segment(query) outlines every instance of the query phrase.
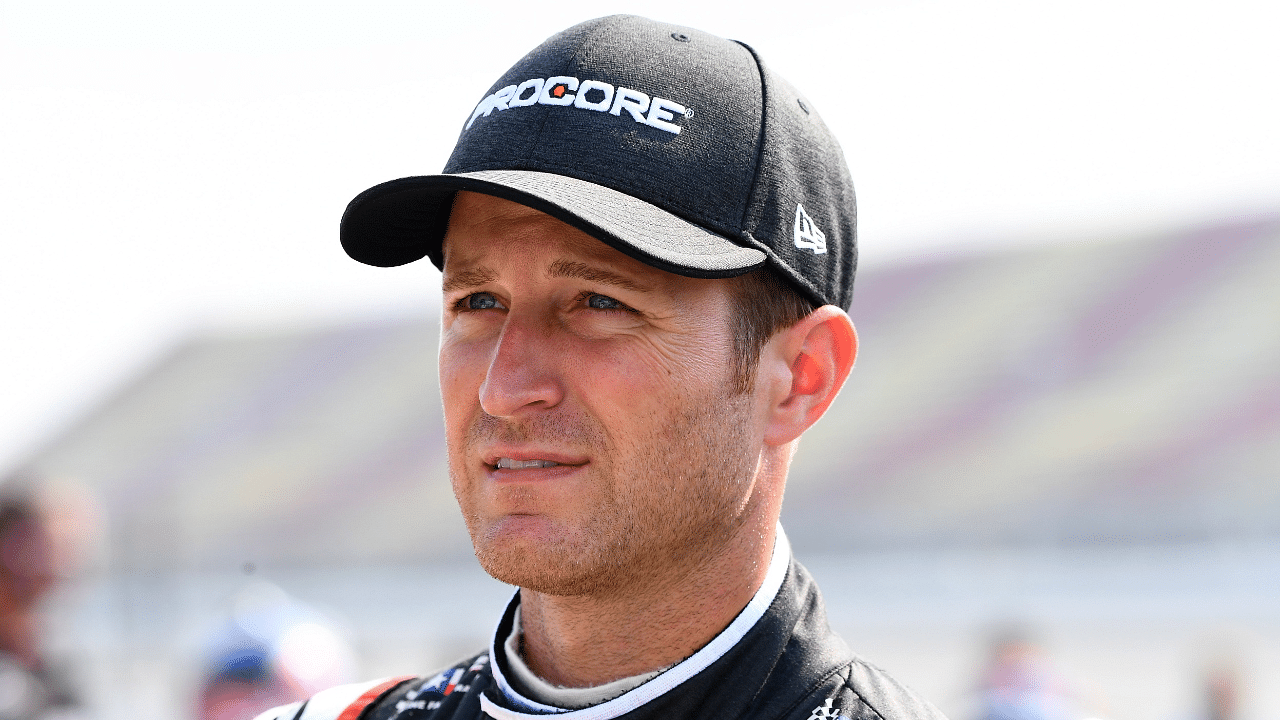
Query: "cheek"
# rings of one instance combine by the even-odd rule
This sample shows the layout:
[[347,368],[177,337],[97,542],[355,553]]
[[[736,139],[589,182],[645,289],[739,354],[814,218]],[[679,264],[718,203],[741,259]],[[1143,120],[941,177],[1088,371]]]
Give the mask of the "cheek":
[[446,451],[454,493],[467,515],[468,497],[471,493],[467,486],[470,481],[466,459],[468,430],[475,424],[479,408],[479,387],[483,380],[483,364],[477,361],[471,348],[460,344],[451,344],[442,339],[439,357],[439,381],[445,433]]
[[632,359],[636,367],[630,370],[644,372],[658,387],[670,387],[692,391],[696,394],[702,389],[717,389],[726,382],[731,372],[732,358],[732,340],[722,333],[704,330],[660,338],[662,342],[651,342]]
[[579,391],[577,395],[608,428],[625,427],[644,417],[662,417],[708,393],[717,393],[729,384],[731,370],[730,353],[719,345],[720,338],[682,342],[659,342],[630,338],[624,341],[586,344],[574,350],[575,361],[566,365],[566,373]]
[[478,407],[479,389],[484,379],[486,355],[478,343],[453,341],[446,335],[442,340],[438,359],[439,382],[447,432],[449,431]]

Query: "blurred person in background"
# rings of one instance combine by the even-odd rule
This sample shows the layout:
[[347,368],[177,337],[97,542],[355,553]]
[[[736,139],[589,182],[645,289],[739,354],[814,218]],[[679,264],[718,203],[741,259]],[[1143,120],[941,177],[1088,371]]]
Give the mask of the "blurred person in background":
[[1226,663],[1211,668],[1205,673],[1204,686],[1205,720],[1239,720],[1241,700],[1241,680],[1238,668]]
[[1205,651],[1200,673],[1201,708],[1190,716],[1207,720],[1240,720],[1248,715],[1245,708],[1249,693],[1249,679],[1246,644],[1233,634],[1225,634],[1211,639],[1212,647]]
[[[443,175],[399,179],[371,188],[350,202],[342,223],[342,243],[351,257],[378,267],[428,258],[444,272],[440,375],[451,480],[480,563],[495,578],[520,587],[498,624],[490,649],[434,674],[342,686],[261,715],[263,720],[466,720],[698,718],[940,720],[937,709],[855,654],[830,630],[815,582],[795,559],[778,522],[786,476],[800,436],[825,413],[852,369],[858,340],[848,315],[856,260],[854,190],[841,150],[810,103],[744,45],[692,29],[627,15],[584,22],[550,38],[511,68],[476,106],[454,94],[439,98],[439,111],[462,115],[463,131]],[[477,52],[496,52],[478,35]]]
[[244,720],[274,706],[305,698],[325,688],[352,680],[354,672],[354,651],[327,617],[291,598],[273,584],[258,582],[242,589],[234,598],[230,612],[211,632],[205,643],[206,670],[199,690],[197,715],[200,720]]
[[1080,720],[1084,715],[1076,709],[1077,701],[1065,681],[1054,668],[1046,651],[1027,629],[1018,627],[1000,629],[993,635],[987,665],[984,670],[980,685],[980,708],[977,720]]
[[52,668],[43,656],[41,645],[40,604],[59,578],[58,555],[50,528],[50,515],[36,500],[36,496],[17,480],[10,480],[0,493],[0,720],[46,720],[81,717],[78,699],[71,691],[63,674]]

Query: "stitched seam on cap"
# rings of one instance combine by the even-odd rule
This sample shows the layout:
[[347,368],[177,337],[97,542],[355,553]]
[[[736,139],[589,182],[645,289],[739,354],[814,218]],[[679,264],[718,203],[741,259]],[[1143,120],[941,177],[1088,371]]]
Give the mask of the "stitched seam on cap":
[[754,61],[761,91],[760,128],[756,143],[756,154],[752,179],[742,216],[739,222],[739,232],[750,233],[756,229],[756,223],[748,224],[748,218],[752,216],[761,179],[767,132],[768,114],[767,110],[770,99],[769,93],[770,89],[766,82],[766,74],[761,59],[752,47],[743,42],[733,40],[748,51]]
[[[535,162],[533,155],[536,149],[542,146],[543,134],[550,115],[545,109],[541,114],[541,118],[534,134],[534,141],[526,146],[526,150],[519,162],[520,169],[528,169],[529,165]],[[579,41],[561,69],[562,74],[578,66],[577,60],[579,53],[587,43],[591,34],[595,33],[596,27],[590,33],[584,33],[583,39]],[[549,74],[548,78],[553,77]]]

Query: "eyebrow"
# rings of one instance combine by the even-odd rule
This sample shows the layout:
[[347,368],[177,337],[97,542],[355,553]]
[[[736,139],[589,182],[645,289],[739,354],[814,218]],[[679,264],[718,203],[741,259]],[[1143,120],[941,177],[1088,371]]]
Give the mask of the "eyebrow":
[[[644,284],[623,275],[598,267],[594,267],[578,261],[562,259],[553,262],[548,271],[548,276],[576,279],[618,287],[637,292],[648,292],[654,290],[651,285]],[[483,266],[450,274],[443,280],[442,290],[447,293],[480,286],[495,281],[499,275],[492,269]]]
[[497,273],[490,268],[481,267],[448,274],[444,279],[442,285],[443,292],[448,293],[463,289],[481,286],[497,279]]
[[640,283],[633,279],[601,268],[595,267],[576,261],[562,259],[554,262],[549,269],[548,276],[579,279],[619,287],[637,292],[648,292],[653,290],[653,286]]

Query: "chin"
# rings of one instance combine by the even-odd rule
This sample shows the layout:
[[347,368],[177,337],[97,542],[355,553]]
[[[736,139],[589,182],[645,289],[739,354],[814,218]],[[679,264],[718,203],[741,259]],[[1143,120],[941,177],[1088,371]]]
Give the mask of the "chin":
[[486,572],[501,582],[549,595],[570,596],[598,593],[617,584],[625,575],[617,562],[617,551],[607,539],[604,543],[594,542],[581,531],[557,532],[545,522],[513,522],[507,519],[488,527],[484,533],[472,533],[473,545],[477,559]]
[[586,595],[598,592],[602,584],[600,576],[575,566],[571,563],[564,563],[552,552],[549,557],[527,549],[509,551],[504,548],[476,547],[476,556],[484,570],[495,579],[507,584],[549,595],[566,596]]

